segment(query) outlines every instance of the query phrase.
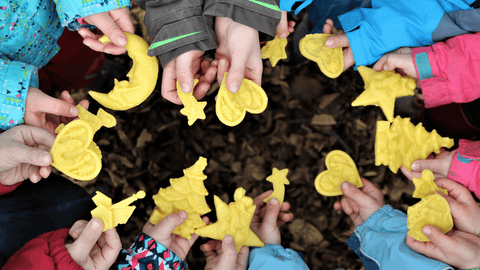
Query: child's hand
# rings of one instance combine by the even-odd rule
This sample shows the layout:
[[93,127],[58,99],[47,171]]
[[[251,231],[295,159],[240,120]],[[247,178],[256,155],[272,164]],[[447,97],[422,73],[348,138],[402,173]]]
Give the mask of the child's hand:
[[89,222],[82,220],[76,221],[69,232],[70,236],[75,240],[72,244],[67,244],[65,245],[73,260],[84,269],[89,270],[99,270],[103,269],[107,270],[115,261],[122,247],[119,236],[115,228],[102,232],[103,228],[102,222],[98,218],[94,218]]
[[340,201],[335,202],[334,207],[337,210],[343,209],[347,215],[351,217],[355,225],[357,226],[367,220],[370,216],[372,214],[381,208],[384,204],[384,198],[382,192],[374,184],[363,178],[361,178],[363,185],[360,189],[345,181],[341,185],[341,189],[344,195]]
[[[44,93],[40,90],[30,86],[27,96],[24,119],[25,124],[42,128],[53,134],[57,126],[62,123],[66,124],[75,118],[78,114],[78,110],[75,106],[75,102],[68,93],[69,92],[64,91],[61,96],[62,100],[54,98]],[[88,100],[83,100],[79,104],[87,109],[88,107]]]
[[437,192],[446,199],[449,204],[455,228],[464,232],[476,235],[480,235],[480,208],[472,196],[470,191],[462,185],[452,180],[445,178],[441,178],[434,181],[438,186],[447,190],[448,192],[448,196],[440,192]]
[[243,270],[247,269],[247,262],[249,253],[249,249],[247,246],[243,246],[240,250],[238,254],[237,253],[233,237],[228,235],[223,238],[223,241],[216,240],[212,240],[200,246],[201,251],[203,252],[206,257],[206,263],[205,270]]
[[280,208],[278,200],[273,198],[269,200],[268,204],[264,203],[263,199],[267,198],[273,191],[267,191],[254,198],[253,204],[256,205],[255,213],[252,219],[250,227],[265,244],[273,244],[280,245],[281,241],[280,231],[279,231],[278,227],[289,221],[293,220],[293,213],[284,213],[290,209],[290,203],[284,202]]
[[423,226],[422,232],[429,238],[431,242],[421,242],[416,240],[408,235],[407,236],[405,241],[408,246],[413,250],[424,255],[462,269],[472,269],[480,266],[480,256],[478,256],[478,252],[480,249],[480,236],[457,230],[454,228],[449,232],[445,234],[435,227],[430,225]]
[[168,215],[164,218],[156,225],[154,225],[148,221],[143,228],[143,232],[153,238],[160,243],[166,248],[174,252],[177,256],[184,261],[191,247],[198,237],[198,235],[194,234],[191,235],[191,239],[187,240],[187,239],[178,235],[172,233],[175,228],[183,223],[187,218],[187,213],[184,211],[182,211],[177,213]]
[[263,64],[261,56],[259,38],[257,30],[233,21],[229,18],[221,17],[216,17],[216,21],[215,25],[218,42],[218,46],[215,57],[218,63],[217,79],[220,85],[223,80],[224,73],[228,72],[226,85],[228,90],[233,93],[237,92],[244,78],[251,80],[260,86],[263,68]]
[[388,53],[383,56],[374,64],[373,69],[378,72],[384,70],[394,70],[402,75],[406,74],[411,76],[415,78],[417,77],[415,66],[413,62],[412,55],[412,49],[409,47],[402,47],[392,52]]
[[327,19],[323,29],[323,34],[332,34],[336,35],[326,39],[325,43],[326,47],[331,48],[342,47],[344,56],[344,67],[343,72],[349,68],[355,64],[355,60],[354,59],[352,50],[350,46],[348,38],[344,31],[337,29],[334,25],[332,19]]
[[95,34],[87,28],[83,27],[78,30],[78,32],[84,39],[83,43],[95,51],[118,55],[126,52],[125,46],[128,40],[124,32],[128,32],[134,34],[134,27],[130,17],[130,10],[126,7],[117,9],[88,16],[83,18],[88,24],[94,25],[108,37],[113,43],[109,43],[103,44],[97,40],[104,34]]
[[51,168],[50,164],[52,160],[49,151],[55,140],[54,135],[40,128],[23,125],[14,127],[0,135],[0,183],[4,185],[13,185],[29,178],[31,182],[35,183],[39,182],[42,178],[47,178],[51,172]]
[[294,32],[294,27],[296,23],[293,21],[288,21],[287,16],[287,11],[282,11],[282,15],[280,23],[277,26],[276,30],[276,34],[279,38],[283,39],[287,38],[288,35]]
[[437,155],[430,155],[428,159],[424,160],[418,160],[413,162],[411,166],[412,170],[413,171],[409,171],[402,165],[401,170],[406,177],[410,180],[414,178],[420,178],[422,171],[426,169],[431,170],[434,174],[435,178],[447,178],[451,162],[454,155],[456,151],[443,151]]
[[182,103],[177,94],[176,81],[178,80],[184,93],[192,92],[194,79],[198,79],[199,81],[195,87],[193,95],[198,100],[202,99],[210,88],[211,85],[216,78],[217,72],[217,67],[211,64],[209,60],[204,59],[204,52],[196,50],[197,51],[191,51],[184,53],[168,63],[165,67],[163,71],[161,91],[163,97],[170,102],[177,104],[182,104]]

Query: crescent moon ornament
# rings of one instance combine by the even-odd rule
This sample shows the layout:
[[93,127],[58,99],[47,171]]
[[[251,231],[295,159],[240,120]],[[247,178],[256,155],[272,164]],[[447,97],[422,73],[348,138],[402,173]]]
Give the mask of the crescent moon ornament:
[[[128,40],[126,47],[129,56],[133,61],[133,66],[126,76],[130,79],[119,82],[116,78],[114,82],[115,86],[108,94],[99,93],[94,91],[89,91],[89,95],[103,106],[113,110],[127,110],[137,106],[147,99],[149,95],[153,92],[157,82],[159,68],[157,58],[148,56],[147,54],[149,47],[148,43],[142,38],[136,35],[128,33],[125,33]],[[109,38],[104,36],[98,40],[103,43],[111,42]]]

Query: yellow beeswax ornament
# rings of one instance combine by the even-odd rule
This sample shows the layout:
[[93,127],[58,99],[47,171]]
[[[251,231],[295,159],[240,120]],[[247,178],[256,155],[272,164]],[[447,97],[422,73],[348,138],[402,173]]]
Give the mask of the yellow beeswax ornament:
[[450,231],[453,227],[453,221],[448,203],[440,194],[432,194],[425,197],[415,205],[408,207],[407,212],[407,219],[408,235],[409,235],[418,241],[427,242],[431,241],[425,236],[421,230],[426,225],[432,225],[439,229],[443,233]]
[[[151,57],[147,55],[149,47],[148,43],[141,37],[125,32],[128,42],[125,47],[127,50],[129,56],[133,61],[133,65],[127,76],[130,80],[119,81],[115,78],[115,87],[107,94],[89,91],[89,95],[103,106],[113,110],[127,110],[139,105],[148,98],[155,88],[157,81],[159,68],[157,59],[155,56]],[[98,40],[103,43],[111,42],[108,37],[104,36]]]
[[288,58],[287,57],[286,50],[285,50],[287,43],[287,39],[282,39],[280,38],[276,35],[274,40],[268,41],[265,45],[265,46],[261,48],[261,55],[262,59],[266,59],[269,58],[269,59],[271,63],[272,67],[275,67],[279,60]]
[[393,173],[397,173],[398,169],[403,165],[407,170],[411,171],[411,164],[415,161],[421,159],[426,159],[430,153],[434,152],[438,154],[441,147],[451,148],[454,144],[453,139],[442,137],[434,130],[430,133],[425,130],[420,122],[416,127],[411,123],[409,118],[402,118],[398,115],[391,124],[387,121],[377,121],[377,127],[375,143],[375,166],[387,165]]
[[[189,93],[183,93],[180,85],[177,79],[176,85],[177,89],[177,93],[184,106],[184,108],[180,110],[180,114],[187,116],[188,120],[188,125],[190,126],[198,119],[202,119],[202,120],[206,118],[204,111],[205,106],[208,105],[206,101],[201,102],[197,101],[193,94],[193,90]],[[198,79],[194,79],[194,87],[198,83]]]
[[135,194],[128,198],[117,203],[112,205],[112,201],[109,197],[98,191],[97,191],[95,196],[92,199],[97,206],[92,212],[91,210],[92,218],[98,218],[102,221],[103,225],[103,231],[116,227],[119,224],[125,224],[133,213],[136,207],[134,206],[129,206],[130,204],[139,199],[143,199],[146,195],[144,191],[140,190]]
[[402,97],[414,94],[414,90],[416,87],[415,79],[411,77],[403,77],[399,74],[392,71],[383,70],[379,72],[364,66],[359,66],[358,70],[364,81],[365,85],[365,91],[352,102],[352,106],[363,106],[372,105],[379,106],[382,110],[389,123],[393,121],[395,99],[398,97]]
[[272,175],[266,178],[266,181],[272,182],[273,186],[273,193],[269,196],[263,200],[263,202],[268,203],[271,197],[272,198],[276,198],[279,202],[280,206],[283,204],[285,192],[285,185],[289,185],[290,183],[286,177],[288,173],[289,170],[287,169],[278,170],[277,168],[273,168]]
[[207,224],[199,217],[211,211],[206,202],[205,197],[208,193],[203,182],[207,177],[202,173],[207,165],[207,159],[200,157],[195,164],[188,168],[183,170],[184,176],[180,178],[174,178],[170,179],[170,186],[166,188],[161,188],[157,194],[153,196],[154,201],[157,206],[150,217],[150,222],[155,225],[168,215],[182,211],[186,211],[188,216],[185,222],[175,228],[174,233],[188,239],[190,239],[196,228],[205,226]]
[[331,78],[336,78],[343,72],[344,64],[344,58],[343,54],[342,47],[333,48],[329,48],[325,46],[325,41],[328,37],[335,36],[330,34],[309,34],[300,40],[299,44],[299,48],[302,55],[308,59],[312,61],[316,62],[322,72],[327,76]]
[[327,154],[325,161],[327,169],[318,175],[315,180],[315,187],[317,191],[321,194],[325,196],[331,196],[344,195],[340,187],[342,182],[346,181],[349,182],[358,188],[364,186],[360,178],[358,171],[354,162],[350,156],[344,152],[340,150],[333,150]]
[[93,180],[99,173],[102,166],[101,160],[102,156],[99,148],[93,140],[94,133],[103,126],[110,128],[116,125],[116,118],[102,109],[99,109],[97,115],[93,115],[81,106],[77,105],[79,111],[78,116],[80,119],[74,120],[66,125],[61,124],[56,128],[55,133],[58,134],[50,151],[52,157],[52,161],[51,165],[68,176],[78,180]]
[[252,81],[244,78],[238,92],[234,94],[228,91],[226,85],[226,80],[227,72],[225,74],[217,96],[216,107],[216,114],[220,121],[226,125],[233,127],[239,124],[244,118],[247,111],[254,114],[260,114],[266,109],[268,101],[267,95],[262,88]]
[[429,170],[423,170],[421,176],[421,178],[413,178],[413,182],[415,186],[415,189],[413,194],[412,197],[417,198],[423,198],[429,195],[433,194],[437,191],[444,193],[446,195],[448,195],[448,191],[445,189],[438,187],[434,181],[434,173]]
[[250,228],[250,223],[255,211],[256,206],[253,204],[253,200],[249,197],[245,196],[245,190],[242,188],[237,188],[234,194],[234,201],[227,205],[218,196],[214,196],[214,200],[217,218],[217,222],[212,224],[195,230],[195,233],[200,236],[215,239],[222,241],[226,235],[231,235],[234,239],[235,245],[238,253],[242,246],[255,246],[262,247],[265,245]]

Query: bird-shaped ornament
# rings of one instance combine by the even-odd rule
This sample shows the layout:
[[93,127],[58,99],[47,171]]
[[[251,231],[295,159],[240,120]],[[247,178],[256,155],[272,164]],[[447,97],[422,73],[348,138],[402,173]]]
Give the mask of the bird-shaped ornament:
[[428,170],[423,170],[421,176],[421,178],[413,178],[413,182],[415,186],[415,189],[413,194],[412,197],[417,198],[423,198],[429,195],[433,194],[437,191],[444,193],[446,195],[448,195],[448,191],[445,189],[438,187],[434,181],[434,175],[432,171]]
[[98,191],[97,191],[95,196],[92,199],[97,206],[91,213],[93,218],[98,218],[102,221],[103,225],[103,231],[116,227],[119,224],[125,224],[133,213],[136,207],[129,205],[139,199],[143,199],[146,195],[144,191],[140,190],[137,193],[130,197],[117,203],[112,205],[112,201],[109,197]]
[[398,97],[402,97],[414,94],[414,90],[416,86],[415,79],[411,77],[404,77],[392,70],[392,71],[383,70],[379,72],[364,66],[359,66],[358,70],[364,81],[365,85],[365,91],[352,102],[352,106],[363,106],[372,105],[379,106],[383,111],[385,116],[389,122],[393,122],[395,99]]
[[68,176],[78,180],[93,180],[99,173],[102,166],[101,160],[102,156],[99,148],[93,140],[94,133],[104,126],[109,128],[116,125],[116,118],[102,109],[99,109],[97,115],[93,115],[81,106],[77,105],[79,111],[78,115],[79,119],[72,121],[66,125],[61,124],[56,128],[55,133],[58,134],[50,151],[52,157],[52,161],[51,165]]
[[249,197],[245,196],[246,191],[242,188],[237,188],[234,194],[234,201],[227,205],[218,196],[214,196],[214,200],[217,218],[217,222],[212,224],[195,230],[195,233],[200,236],[215,239],[222,241],[226,235],[231,235],[234,239],[235,245],[238,253],[242,246],[254,246],[261,247],[266,246],[250,228],[251,221],[255,211],[256,206],[253,204],[253,200]]
[[188,239],[190,239],[196,228],[202,227],[207,224],[199,217],[211,211],[206,202],[205,198],[208,194],[203,182],[207,178],[203,171],[207,165],[207,159],[201,156],[194,165],[184,170],[184,176],[180,178],[174,178],[170,179],[170,186],[166,188],[161,188],[157,194],[153,196],[154,201],[157,206],[150,217],[150,222],[155,225],[168,215],[182,211],[186,211],[188,215],[186,221],[175,228],[174,233]]
[[276,198],[279,202],[280,206],[283,204],[285,192],[285,185],[289,185],[290,183],[286,177],[287,175],[289,170],[287,169],[278,170],[277,168],[273,168],[272,175],[269,176],[265,179],[273,184],[273,193],[269,196],[263,200],[263,202],[268,203],[268,201],[272,198]]

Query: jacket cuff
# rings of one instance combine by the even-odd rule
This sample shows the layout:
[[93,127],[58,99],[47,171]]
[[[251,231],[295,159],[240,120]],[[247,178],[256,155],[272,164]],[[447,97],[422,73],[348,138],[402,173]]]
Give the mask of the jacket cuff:
[[470,141],[461,139],[459,142],[459,147],[456,151],[455,155],[453,156],[447,178],[455,181],[463,185],[476,194],[477,197],[480,198],[480,194],[479,185],[480,179],[477,178],[480,176],[480,141]]
[[91,25],[85,25],[78,22],[78,19],[83,18],[87,16],[109,11],[126,7],[130,8],[130,0],[118,0],[112,1],[100,0],[88,1],[66,0],[56,0],[56,9],[60,19],[61,25],[68,28],[70,30],[75,31],[82,27],[87,27],[91,29],[95,27]]
[[308,268],[300,256],[296,251],[290,249],[286,249],[279,245],[266,244],[265,247],[252,248],[249,257],[249,269],[254,270],[285,269],[308,270]]
[[421,85],[426,108],[432,108],[451,103],[450,93],[445,80],[446,79],[439,75],[439,70],[436,62],[435,55],[431,47],[412,48],[412,56],[415,67],[416,68],[417,76]]
[[[358,227],[354,230],[361,235],[364,230],[370,231],[371,230],[378,230],[378,228],[382,228],[387,230],[391,232],[407,232],[407,227],[405,226],[407,218],[406,214],[398,210],[394,209],[389,205],[385,205],[375,212],[363,223],[357,226]],[[401,222],[396,222],[399,221],[391,218],[404,218],[405,220],[404,224]],[[400,224],[398,226],[394,224]]]
[[212,18],[203,15],[201,5],[203,1],[176,0],[167,2],[163,1],[154,1],[147,3],[144,23],[150,36],[153,40],[148,52],[149,56],[160,55],[160,60],[164,68],[169,62],[185,52],[195,50],[206,51],[216,48],[215,35],[213,29],[213,25]]
[[142,232],[137,237],[131,247],[126,250],[122,248],[116,263],[109,269],[116,269],[120,270],[125,269],[137,269],[139,264],[141,269],[151,269],[147,266],[154,266],[153,269],[160,269],[183,270],[187,268],[187,264],[172,251],[168,249],[151,237]]
[[277,4],[274,0],[206,0],[203,11],[204,15],[224,17],[227,17],[238,23],[248,26],[273,37],[276,35],[276,28],[281,19],[281,11]]
[[[375,61],[371,55],[370,51],[365,49],[370,47],[369,45],[364,43],[370,41],[362,35],[362,31],[368,31],[364,28],[370,28],[369,24],[362,24],[363,20],[364,20],[362,10],[361,8],[357,8],[347,13],[337,16],[349,40],[350,46],[351,47],[355,62],[355,69],[360,65],[367,66],[371,64]],[[357,28],[361,25],[361,26],[358,30]]]
[[0,196],[7,194],[15,190],[22,182],[20,182],[13,185],[11,185],[9,186],[0,184]]
[[38,237],[27,242],[24,247],[18,251],[11,257],[9,259],[2,269],[51,269],[58,269],[81,270],[83,269],[71,257],[65,246],[65,241],[69,233],[69,229],[65,228],[56,231],[44,233]]
[[5,130],[23,123],[27,94],[32,79],[38,81],[38,76],[36,67],[21,62],[2,60],[0,60],[0,83],[3,82],[3,86],[0,91],[0,129]]

